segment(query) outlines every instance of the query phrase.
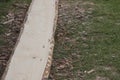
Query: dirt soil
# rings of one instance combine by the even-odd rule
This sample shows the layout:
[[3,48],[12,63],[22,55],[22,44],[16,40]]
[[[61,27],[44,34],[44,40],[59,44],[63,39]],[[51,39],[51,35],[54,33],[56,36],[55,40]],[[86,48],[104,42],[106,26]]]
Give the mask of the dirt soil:
[[0,45],[0,78],[1,80],[1,76],[2,76],[7,65],[8,61],[10,57],[13,53],[14,48],[18,38],[20,31],[23,26],[25,16],[28,9],[28,4],[13,3],[12,7],[10,8],[7,15],[3,17],[5,18],[1,20],[0,25],[2,25],[6,27],[6,28],[3,34],[0,35],[0,40],[1,38],[4,42],[5,43],[1,43],[4,45]]

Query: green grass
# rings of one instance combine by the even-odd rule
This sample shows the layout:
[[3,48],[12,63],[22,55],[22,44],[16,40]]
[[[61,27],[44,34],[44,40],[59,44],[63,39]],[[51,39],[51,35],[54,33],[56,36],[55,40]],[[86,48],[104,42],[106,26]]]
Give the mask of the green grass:
[[[64,5],[69,5],[66,10],[60,11],[60,15],[62,15],[62,17],[59,17],[60,24],[58,23],[56,35],[56,40],[55,48],[54,53],[54,61],[55,59],[58,63],[59,61],[59,59],[70,58],[72,58],[72,61],[73,69],[68,71],[69,73],[73,73],[72,77],[71,75],[70,77],[69,74],[65,76],[63,75],[57,75],[57,73],[64,73],[64,70],[66,69],[60,70],[61,71],[54,69],[57,67],[53,65],[52,70],[52,71],[54,75],[57,80],[70,80],[68,79],[77,80],[96,80],[98,76],[99,78],[100,76],[101,80],[120,80],[120,4],[120,0],[76,0],[75,1],[71,0],[65,0],[60,1],[60,4],[64,3]],[[76,15],[75,8],[77,6],[79,10],[81,7],[85,9],[84,17],[84,19],[77,19],[75,13]],[[79,77],[77,72],[80,71],[81,73],[82,78]],[[62,37],[57,37],[60,33],[63,33]],[[93,69],[94,71],[89,74],[88,72]],[[65,39],[66,37],[70,39],[71,40],[67,40]],[[77,54],[75,55],[77,56],[72,56],[73,53]],[[84,4],[85,2],[89,2],[89,4]],[[91,11],[89,11],[90,8],[94,9]],[[88,17],[89,18],[85,18],[87,15]],[[69,23],[66,21],[70,21]],[[80,1],[81,1],[83,2],[81,3]],[[77,14],[78,15],[81,13]],[[64,11],[64,15],[63,13]]]
[[[5,20],[6,16],[10,11],[17,10],[17,9],[13,7],[14,2],[15,3],[19,3],[24,4],[22,3],[30,4],[31,0],[8,0],[7,2],[3,1],[3,3],[1,0],[0,5],[0,36],[4,34],[4,32],[5,34],[7,29],[8,31],[8,26],[10,25],[3,25],[3,23]],[[0,41],[0,46],[4,45],[5,42],[4,39],[3,40],[1,36]]]

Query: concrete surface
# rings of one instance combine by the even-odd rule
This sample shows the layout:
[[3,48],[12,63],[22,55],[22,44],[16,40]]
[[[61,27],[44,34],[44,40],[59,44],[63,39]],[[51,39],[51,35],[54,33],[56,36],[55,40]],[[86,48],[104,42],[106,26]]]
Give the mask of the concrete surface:
[[53,32],[55,16],[56,15],[55,10],[55,4],[56,0],[33,0],[33,1],[29,10],[27,19],[24,25],[24,29],[21,36],[17,46],[16,48],[13,56],[8,67],[8,70],[6,76],[4,80],[42,80],[42,79],[46,65],[48,58],[49,55],[52,50],[51,51],[51,47],[55,44],[51,43],[53,36]]

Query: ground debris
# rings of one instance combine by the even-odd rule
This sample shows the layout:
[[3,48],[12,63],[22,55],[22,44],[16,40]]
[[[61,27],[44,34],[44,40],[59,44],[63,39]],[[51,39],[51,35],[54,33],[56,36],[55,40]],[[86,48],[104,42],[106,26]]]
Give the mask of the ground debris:
[[18,37],[22,27],[23,27],[23,24],[26,12],[28,8],[28,5],[26,4],[15,3],[10,11],[8,11],[8,13],[5,17],[4,15],[4,20],[0,21],[2,22],[0,23],[6,27],[6,32],[5,30],[4,34],[0,35],[0,38],[4,40],[5,44],[1,46],[0,44],[0,79],[4,71],[6,66],[7,66],[8,61],[13,51]]

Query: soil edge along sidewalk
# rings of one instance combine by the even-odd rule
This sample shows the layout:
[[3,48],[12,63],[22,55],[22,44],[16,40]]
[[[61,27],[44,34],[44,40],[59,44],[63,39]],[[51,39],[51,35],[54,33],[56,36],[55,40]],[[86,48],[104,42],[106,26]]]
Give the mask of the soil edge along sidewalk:
[[8,0],[7,2],[5,1],[1,1],[0,4],[0,80],[1,80],[1,78],[7,65],[9,59],[12,54],[12,52],[14,48],[16,42],[19,34],[20,33],[20,29],[23,27],[23,23],[25,15],[28,9],[29,5],[31,1],[32,0],[18,0],[20,1],[16,0]]

